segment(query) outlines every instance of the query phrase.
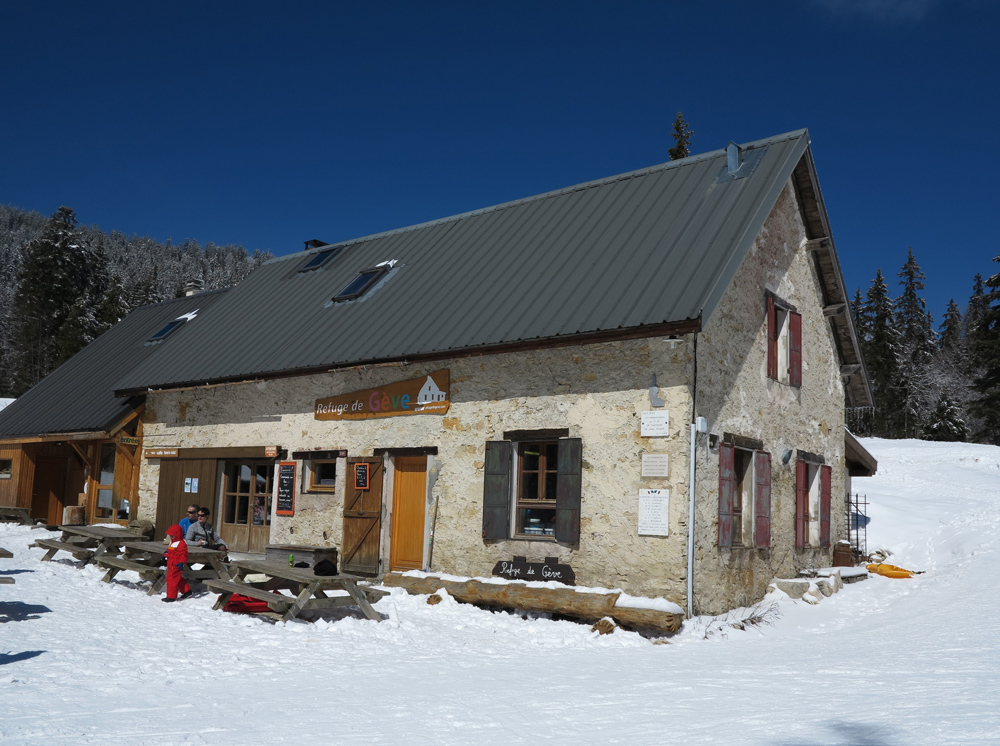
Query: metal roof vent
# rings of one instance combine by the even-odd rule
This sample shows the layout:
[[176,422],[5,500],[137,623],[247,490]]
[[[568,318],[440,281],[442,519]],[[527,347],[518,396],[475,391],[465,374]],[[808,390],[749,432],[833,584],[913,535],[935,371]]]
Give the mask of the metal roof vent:
[[184,286],[184,296],[192,296],[204,291],[205,285],[204,281],[201,279],[194,278],[187,281]]
[[735,142],[731,141],[726,148],[727,156],[727,170],[730,175],[734,174],[739,171],[742,164],[741,150]]

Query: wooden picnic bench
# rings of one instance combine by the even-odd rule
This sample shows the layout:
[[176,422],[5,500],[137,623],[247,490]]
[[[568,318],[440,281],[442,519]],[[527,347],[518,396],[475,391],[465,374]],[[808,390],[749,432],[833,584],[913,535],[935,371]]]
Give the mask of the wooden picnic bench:
[[34,521],[30,516],[30,512],[29,508],[10,506],[0,506],[0,521],[7,522],[17,522],[23,525],[33,525]]
[[[13,557],[13,553],[12,553],[4,548],[0,548],[0,559],[9,559]],[[8,576],[4,576],[0,575],[0,584],[15,584],[15,579]]]
[[[107,570],[102,582],[111,582],[118,573],[124,570],[136,571],[142,579],[152,581],[146,595],[157,595],[166,583],[166,568],[163,556],[167,546],[160,542],[133,541],[123,543],[124,555],[120,557],[104,556],[96,560],[98,565]],[[188,546],[188,569],[183,571],[183,576],[189,581],[199,581],[223,579],[229,579],[229,572],[222,560],[223,552],[202,547]],[[202,565],[200,569],[192,569],[191,565]]]
[[62,533],[61,539],[37,539],[29,546],[48,549],[41,561],[50,561],[58,551],[68,551],[85,565],[110,552],[113,555],[117,555],[123,543],[137,538],[134,534],[124,529],[114,529],[102,526],[59,526]]
[[[358,588],[357,582],[365,579],[355,575],[317,576],[311,568],[301,568],[289,567],[285,562],[264,560],[237,560],[230,564],[232,580],[207,580],[205,585],[221,594],[213,608],[218,609],[224,607],[234,594],[244,595],[264,602],[285,621],[296,618],[302,611],[327,609],[338,606],[349,605],[357,606],[368,619],[381,622],[381,616],[371,607],[371,603],[386,595],[386,591],[372,588]],[[250,574],[267,576],[267,581],[248,583],[245,578]],[[290,596],[271,592],[285,589],[291,590],[296,595]],[[347,595],[327,596],[328,591],[342,592]]]

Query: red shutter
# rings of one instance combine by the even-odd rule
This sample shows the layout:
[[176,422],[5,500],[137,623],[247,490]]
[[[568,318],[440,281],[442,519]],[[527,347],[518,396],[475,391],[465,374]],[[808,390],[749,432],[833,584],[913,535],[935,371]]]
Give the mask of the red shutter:
[[774,379],[778,379],[777,368],[776,341],[777,336],[776,321],[776,316],[774,300],[771,296],[767,296],[766,301],[767,329],[767,377]]
[[771,457],[769,453],[763,452],[756,452],[754,456],[755,484],[755,495],[754,546],[760,548],[766,548],[770,546],[771,540],[770,519],[771,515]]
[[796,502],[795,525],[795,548],[800,549],[805,548],[808,534],[808,500],[809,496],[808,471],[808,464],[803,461],[796,461]]
[[720,443],[720,480],[718,530],[718,543],[720,547],[731,547],[733,542],[733,510],[736,486],[735,467],[735,450],[732,444]]
[[794,387],[801,387],[802,383],[802,319],[801,314],[790,311],[788,315],[789,331],[789,384]]
[[832,467],[824,465],[820,467],[820,484],[821,488],[820,499],[820,546],[829,548],[831,544],[831,506],[832,502],[831,491]]

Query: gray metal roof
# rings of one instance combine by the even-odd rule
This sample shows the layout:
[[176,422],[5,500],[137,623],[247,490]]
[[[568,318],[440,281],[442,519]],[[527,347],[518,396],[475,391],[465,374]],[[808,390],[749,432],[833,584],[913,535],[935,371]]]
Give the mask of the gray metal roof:
[[[155,353],[165,352],[168,357],[173,349],[183,344],[184,337],[201,323],[203,314],[226,293],[220,290],[172,300],[138,308],[58,368],[0,412],[0,439],[83,432],[104,432],[132,411],[136,402],[130,399],[115,398],[113,385],[131,365],[140,364]],[[156,344],[146,344],[146,340],[170,321],[191,311],[199,311],[196,317]]]
[[[319,370],[341,366],[418,357],[693,320],[697,329],[712,313],[809,144],[808,132],[801,130],[741,146],[749,172],[737,179],[727,176],[725,149],[436,221],[345,242],[343,252],[316,271],[297,271],[319,249],[277,258],[258,268],[212,308],[202,324],[191,327],[183,345],[157,353],[135,366],[116,383],[119,393]],[[330,299],[364,269],[395,259],[395,267],[374,291],[355,301],[331,305]]]

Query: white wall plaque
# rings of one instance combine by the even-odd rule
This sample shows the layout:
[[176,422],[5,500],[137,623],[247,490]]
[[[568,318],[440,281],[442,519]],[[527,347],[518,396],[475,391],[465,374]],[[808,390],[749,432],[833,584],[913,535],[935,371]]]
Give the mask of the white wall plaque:
[[668,454],[662,453],[657,453],[653,454],[642,454],[641,459],[641,477],[669,477],[668,464],[669,458]]
[[643,411],[641,414],[641,426],[640,433],[642,437],[660,437],[669,435],[669,411]]
[[668,536],[668,524],[669,490],[664,489],[658,490],[641,489],[639,493],[638,528],[638,534],[643,535]]

